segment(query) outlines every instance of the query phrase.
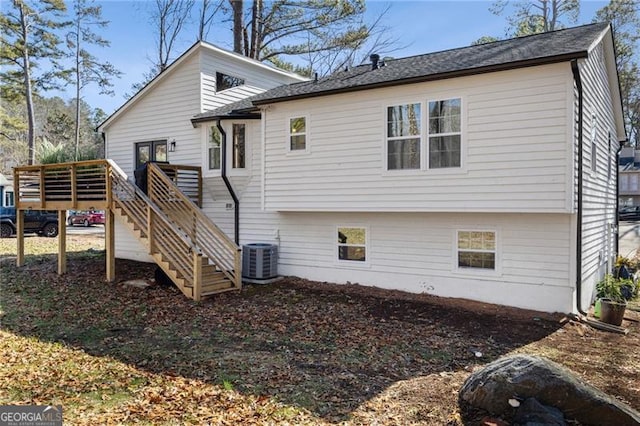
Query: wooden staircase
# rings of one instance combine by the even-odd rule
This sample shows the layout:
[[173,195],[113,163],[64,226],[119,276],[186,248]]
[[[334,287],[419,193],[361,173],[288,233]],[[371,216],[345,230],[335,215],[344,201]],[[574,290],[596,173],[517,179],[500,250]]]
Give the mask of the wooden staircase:
[[[241,249],[206,216],[199,207],[202,192],[200,169],[196,167],[168,165],[149,164],[147,171],[148,195],[131,182],[117,165],[109,159],[96,161],[20,167],[14,169],[14,184],[17,196],[16,205],[18,210],[33,209],[47,210],[58,209],[62,218],[66,209],[108,208],[142,243],[156,263],[186,296],[196,300],[209,295],[241,288]],[[113,238],[113,232],[107,232],[107,236]]]

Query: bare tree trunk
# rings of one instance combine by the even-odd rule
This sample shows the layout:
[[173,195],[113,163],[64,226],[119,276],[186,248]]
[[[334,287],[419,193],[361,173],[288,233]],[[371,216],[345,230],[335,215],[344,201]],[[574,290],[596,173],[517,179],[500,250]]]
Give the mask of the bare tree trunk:
[[162,72],[166,68],[166,64],[164,60],[164,45],[166,34],[166,16],[167,10],[170,6],[171,2],[168,2],[168,4],[164,4],[160,0],[156,0],[157,5],[159,12],[159,33],[158,66],[158,73]]
[[22,36],[24,41],[23,54],[23,60],[25,87],[25,93],[28,124],[27,138],[28,146],[28,165],[33,165],[35,162],[35,119],[32,92],[29,53],[28,46],[29,26],[27,20],[26,12],[22,3],[20,3],[19,10],[21,24]]
[[263,4],[262,0],[253,0],[251,30],[250,50],[248,56],[254,59],[259,59],[259,40],[261,40],[262,26],[262,18]]
[[233,11],[233,28],[234,48],[234,52],[242,54],[243,26],[243,0],[230,0]]
[[557,0],[552,0],[552,10],[550,23],[549,27],[547,31],[554,31],[556,28],[556,24],[558,17],[559,12],[560,14],[561,1]]

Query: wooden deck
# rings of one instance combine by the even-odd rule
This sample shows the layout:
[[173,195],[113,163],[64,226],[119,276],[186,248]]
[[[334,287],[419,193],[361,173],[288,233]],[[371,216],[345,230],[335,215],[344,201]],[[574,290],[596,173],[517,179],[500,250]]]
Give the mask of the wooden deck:
[[[58,211],[59,240],[58,261],[58,274],[66,273],[66,210],[80,210],[93,209],[105,211],[105,225],[107,280],[112,282],[115,277],[115,251],[114,218],[118,217],[145,246],[149,254],[185,295],[196,300],[207,295],[241,288],[241,252],[239,247],[202,212],[202,175],[199,167],[151,163],[147,169],[147,192],[143,191],[130,180],[114,162],[107,160],[91,161],[20,167],[14,168],[14,182],[17,213],[30,209]],[[17,266],[24,265],[23,214],[17,214],[18,251]]]

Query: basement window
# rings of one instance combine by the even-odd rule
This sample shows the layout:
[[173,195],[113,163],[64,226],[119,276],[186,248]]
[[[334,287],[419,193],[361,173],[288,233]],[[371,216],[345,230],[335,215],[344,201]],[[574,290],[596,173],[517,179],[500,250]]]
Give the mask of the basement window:
[[337,240],[338,260],[341,261],[366,262],[367,258],[367,245],[366,228],[360,227],[337,227]]
[[457,232],[457,267],[460,269],[477,269],[496,270],[496,231],[483,231],[461,230]]

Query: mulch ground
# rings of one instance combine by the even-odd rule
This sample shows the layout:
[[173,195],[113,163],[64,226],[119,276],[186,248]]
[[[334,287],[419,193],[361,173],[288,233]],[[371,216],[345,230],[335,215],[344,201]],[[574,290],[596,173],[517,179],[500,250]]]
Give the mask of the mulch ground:
[[289,277],[270,285],[249,285],[240,292],[217,295],[199,303],[186,299],[177,289],[154,285],[144,290],[122,284],[131,278],[152,281],[155,265],[119,260],[116,265],[117,283],[104,283],[104,258],[100,250],[87,251],[82,239],[71,245],[66,276],[57,276],[55,257],[41,248],[56,241],[30,237],[26,267],[18,269],[13,265],[11,242],[0,241],[0,360],[0,404],[62,404],[68,424],[116,424],[140,422],[150,424],[437,424],[479,424],[485,413],[462,413],[457,402],[458,390],[471,371],[506,354],[521,353],[544,356],[567,367],[584,380],[640,411],[640,315],[630,311],[624,324],[631,332],[627,335],[601,332],[563,317],[457,299],[447,299],[355,285],[334,285]]

